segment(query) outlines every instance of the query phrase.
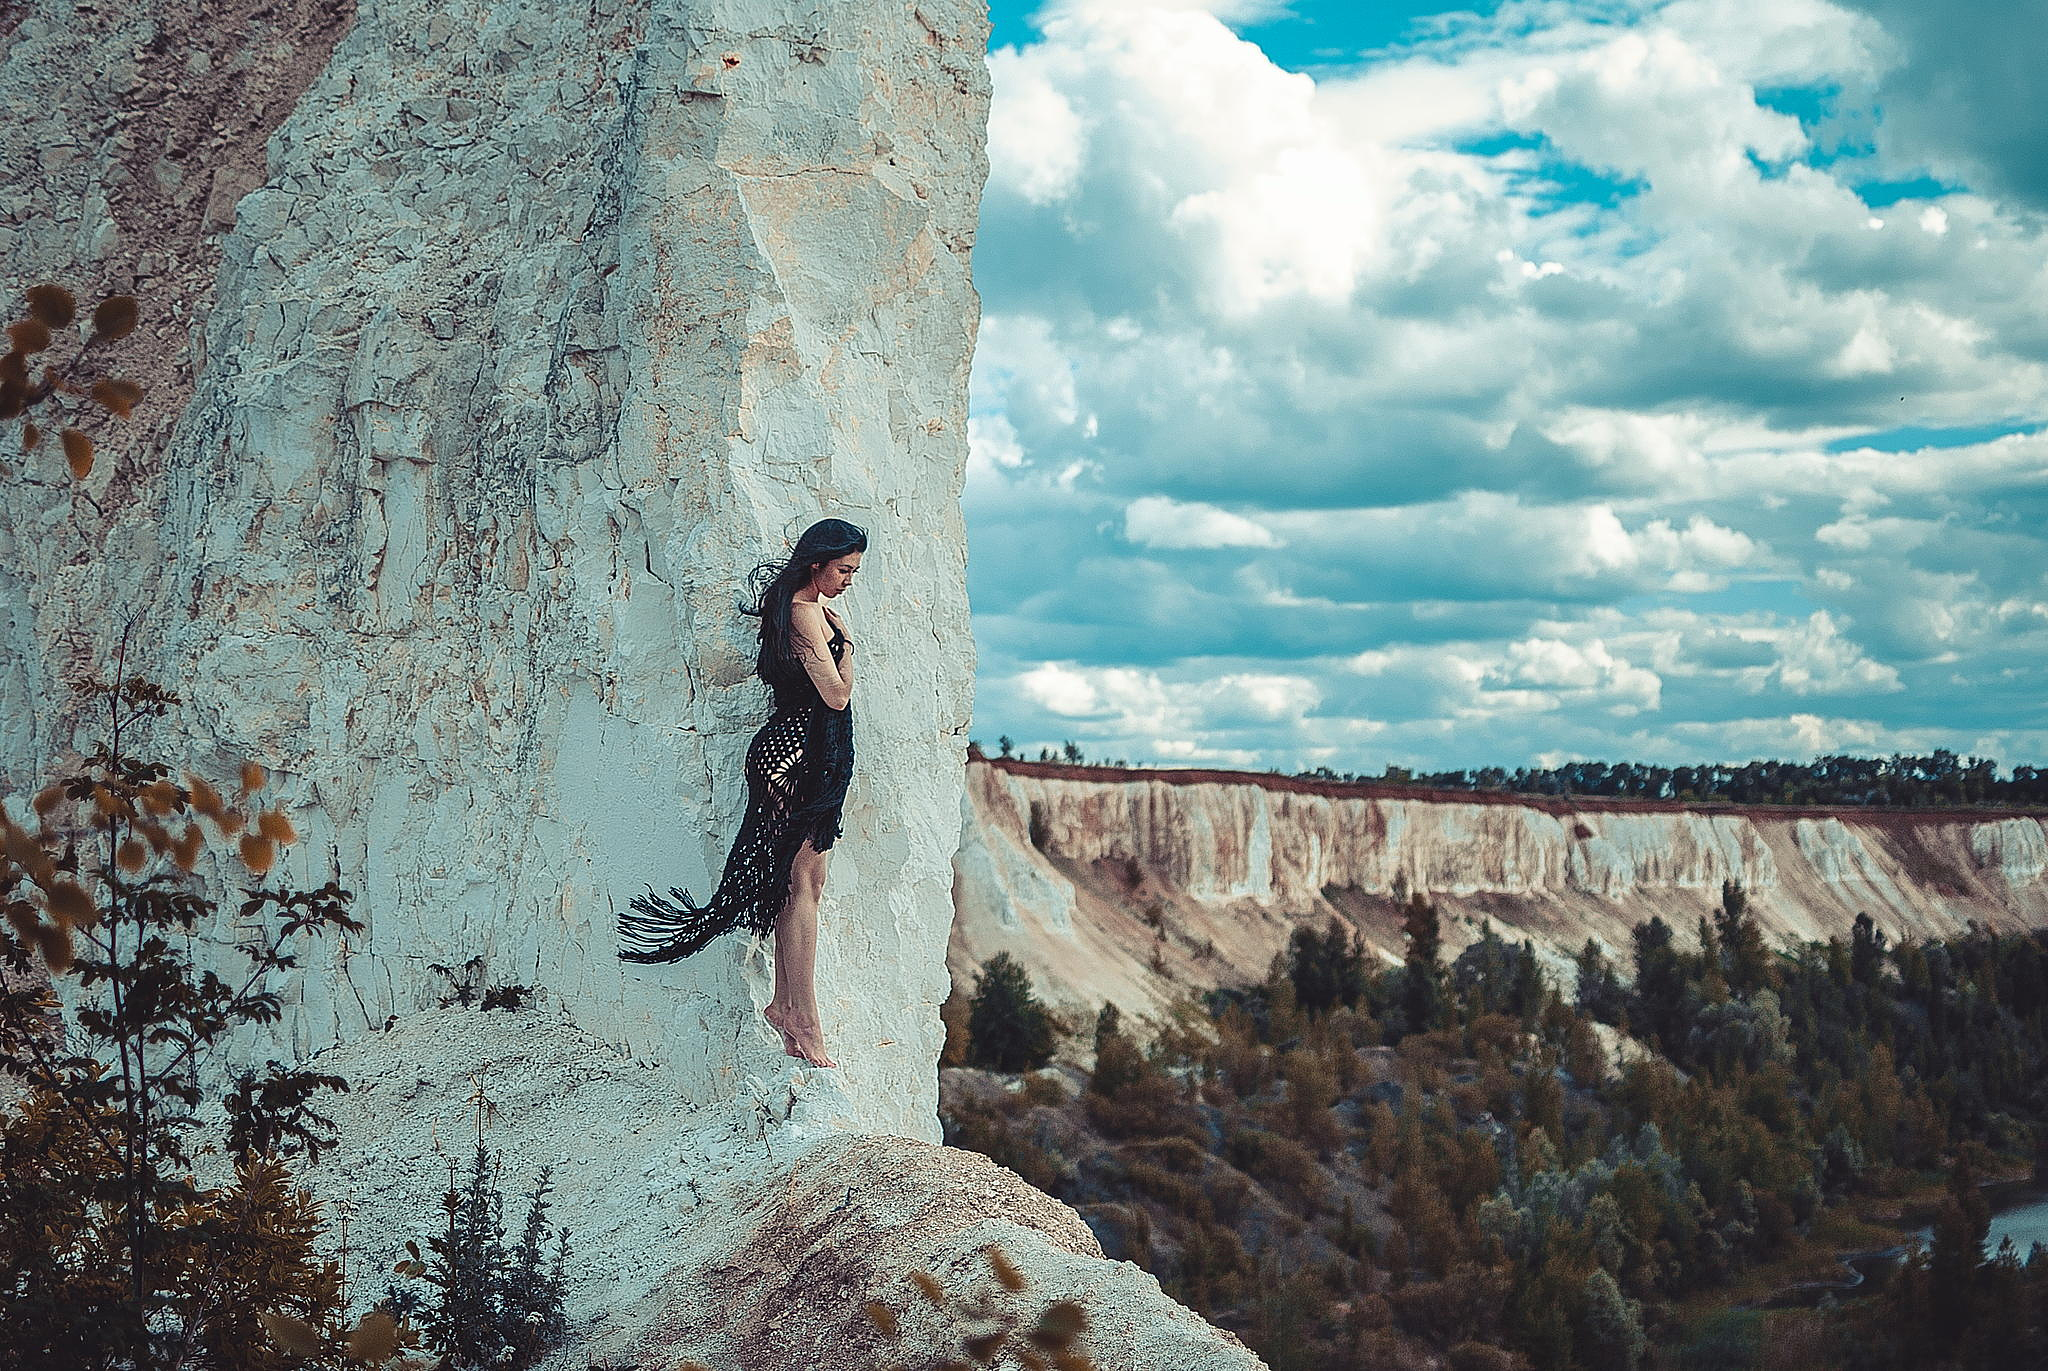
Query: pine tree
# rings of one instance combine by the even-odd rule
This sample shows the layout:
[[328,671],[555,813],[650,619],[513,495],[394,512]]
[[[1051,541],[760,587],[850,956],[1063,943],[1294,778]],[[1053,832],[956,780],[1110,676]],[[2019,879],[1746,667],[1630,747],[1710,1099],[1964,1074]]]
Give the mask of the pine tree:
[[1298,927],[1291,933],[1287,952],[1289,977],[1294,984],[1298,1006],[1312,1017],[1323,1015],[1340,1004],[1355,1007],[1365,992],[1364,952],[1353,931],[1333,917],[1321,933],[1310,927]]
[[521,1238],[507,1270],[501,1301],[515,1365],[530,1365],[565,1336],[568,1324],[563,1310],[568,1242],[566,1229],[557,1233],[550,1264],[548,1251],[547,1196],[552,1192],[552,1167],[543,1167],[527,1196],[530,1203]]
[[1411,894],[1403,924],[1407,947],[1402,986],[1402,1002],[1408,1030],[1412,1032],[1425,1032],[1439,1025],[1443,1003],[1442,968],[1440,962],[1441,931],[1438,910],[1421,891]]
[[1881,977],[1886,948],[1886,938],[1866,912],[1859,912],[1853,924],[1851,950],[1851,975],[1857,983],[1866,986],[1876,986]]
[[406,1243],[412,1259],[396,1265],[400,1274],[425,1280],[439,1293],[426,1298],[410,1287],[393,1287],[382,1307],[415,1323],[428,1345],[443,1356],[450,1370],[525,1371],[560,1341],[567,1329],[563,1306],[568,1238],[565,1230],[554,1235],[552,1264],[547,1261],[546,1195],[551,1191],[551,1169],[544,1169],[529,1194],[529,1210],[518,1249],[507,1249],[502,1196],[495,1182],[497,1163],[479,1138],[468,1183],[459,1189],[452,1184],[443,1197],[445,1224],[442,1234],[429,1239],[432,1258],[423,1258],[416,1243]]
[[1754,917],[1747,913],[1747,896],[1739,882],[1729,879],[1723,882],[1721,907],[1715,921],[1723,972],[1732,991],[1739,997],[1747,997],[1770,984],[1770,955],[1761,930]]
[[1673,943],[1673,931],[1660,917],[1654,916],[1632,929],[1636,975],[1630,1010],[1631,1026],[1636,1035],[1655,1042],[1668,1057],[1681,1064],[1685,1035],[1685,1000],[1686,982],[1683,965]]
[[1035,1070],[1049,1062],[1056,1043],[1056,1028],[1049,1010],[1035,997],[1026,970],[1006,952],[998,952],[978,971],[969,1014],[969,1064],[997,1071]]
[[1589,937],[1577,956],[1575,997],[1578,1009],[1596,1021],[1618,1026],[1624,1022],[1626,997],[1619,978],[1598,942]]
[[1579,1337],[1575,1344],[1579,1360],[1590,1371],[1636,1371],[1648,1347],[1638,1302],[1625,1299],[1611,1274],[1604,1269],[1597,1269],[1586,1283]]

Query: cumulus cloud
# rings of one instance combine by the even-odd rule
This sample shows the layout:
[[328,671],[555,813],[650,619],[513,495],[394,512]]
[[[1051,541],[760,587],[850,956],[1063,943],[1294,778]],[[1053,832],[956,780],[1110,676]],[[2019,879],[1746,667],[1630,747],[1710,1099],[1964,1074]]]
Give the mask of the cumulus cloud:
[[1872,17],[1893,40],[1878,92],[1887,113],[1879,129],[1880,142],[1901,170],[1925,168],[1945,178],[1981,182],[2038,207],[2048,207],[2048,166],[2040,152],[2048,143],[2048,115],[2035,93],[2041,53],[2048,50],[2048,8],[2011,0],[1948,0],[1936,7],[1913,0],[1841,0],[1846,7]]
[[[1930,132],[1933,103],[1893,115],[1950,44],[1889,0],[1552,0],[1440,18],[1411,41],[1311,75],[1281,68],[1231,26],[1286,17],[1279,5],[1066,0],[1040,11],[1038,40],[993,53],[992,169],[975,266],[986,309],[973,377],[968,504],[984,731],[1085,737],[1135,756],[1256,755],[1265,765],[1510,764],[1561,748],[1734,750],[1790,738],[2037,738],[2023,680],[2048,664],[2048,414],[2048,236],[2027,205],[2026,169],[1959,120]],[[1244,706],[1249,681],[1296,681],[1279,716]],[[1802,736],[1763,727],[1773,710],[1812,721]]]
[[1160,496],[1148,496],[1132,501],[1125,509],[1125,536],[1129,541],[1148,547],[1165,549],[1247,547],[1278,547],[1281,541],[1268,529],[1251,519],[1197,502],[1183,502]]

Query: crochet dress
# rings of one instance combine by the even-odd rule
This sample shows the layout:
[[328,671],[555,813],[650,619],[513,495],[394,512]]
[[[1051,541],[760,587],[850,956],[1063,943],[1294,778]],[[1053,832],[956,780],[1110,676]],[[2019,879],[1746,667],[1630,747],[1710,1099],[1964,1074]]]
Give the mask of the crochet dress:
[[[645,963],[671,962],[693,954],[721,934],[738,929],[761,935],[773,929],[787,901],[793,860],[806,838],[820,851],[829,849],[841,833],[841,810],[852,773],[853,753],[850,709],[834,709],[825,703],[807,672],[769,681],[777,708],[749,745],[745,766],[749,799],[742,825],[727,857],[718,888],[706,904],[697,906],[685,890],[670,888],[671,900],[649,893],[634,898],[619,919],[622,960]],[[828,647],[836,664],[849,640],[836,621]]]

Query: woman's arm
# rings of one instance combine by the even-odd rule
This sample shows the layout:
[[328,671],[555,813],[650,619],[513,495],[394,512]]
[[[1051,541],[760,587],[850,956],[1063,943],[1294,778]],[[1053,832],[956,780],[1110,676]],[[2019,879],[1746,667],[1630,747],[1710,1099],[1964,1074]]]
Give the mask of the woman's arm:
[[791,622],[792,646],[824,702],[833,709],[845,709],[850,699],[852,685],[851,646],[847,647],[847,660],[843,668],[835,664],[827,647],[828,633],[824,608],[815,602],[791,601]]

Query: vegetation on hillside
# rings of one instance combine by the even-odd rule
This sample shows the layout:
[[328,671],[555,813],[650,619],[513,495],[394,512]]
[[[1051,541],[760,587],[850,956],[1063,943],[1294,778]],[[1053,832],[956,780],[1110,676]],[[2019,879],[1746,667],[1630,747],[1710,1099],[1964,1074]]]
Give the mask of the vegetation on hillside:
[[[1110,1006],[1096,1022],[1094,1071],[1076,1099],[1048,1072],[992,1090],[976,1072],[950,1072],[942,1111],[949,1141],[980,1149],[1081,1210],[1112,1254],[1145,1264],[1178,1299],[1241,1335],[1278,1371],[1359,1366],[1553,1371],[1723,1367],[1959,1371],[2048,1355],[2048,1251],[1983,1258],[1982,1177],[2027,1166],[2048,1123],[2048,934],[1967,936],[1889,945],[1866,918],[1844,939],[1769,949],[1732,882],[1715,917],[1682,931],[1654,917],[1637,926],[1623,967],[1589,944],[1565,986],[1544,972],[1532,947],[1487,935],[1446,962],[1434,907],[1419,894],[1406,901],[1407,962],[1374,970],[1347,927],[1299,928],[1262,983],[1209,993],[1196,1015],[1139,1046]],[[1935,1233],[1878,1292],[1831,1308],[1752,1309],[1780,1286],[1841,1275],[1833,1253],[1896,1243],[1901,1229],[1873,1221],[1924,1206]]]

